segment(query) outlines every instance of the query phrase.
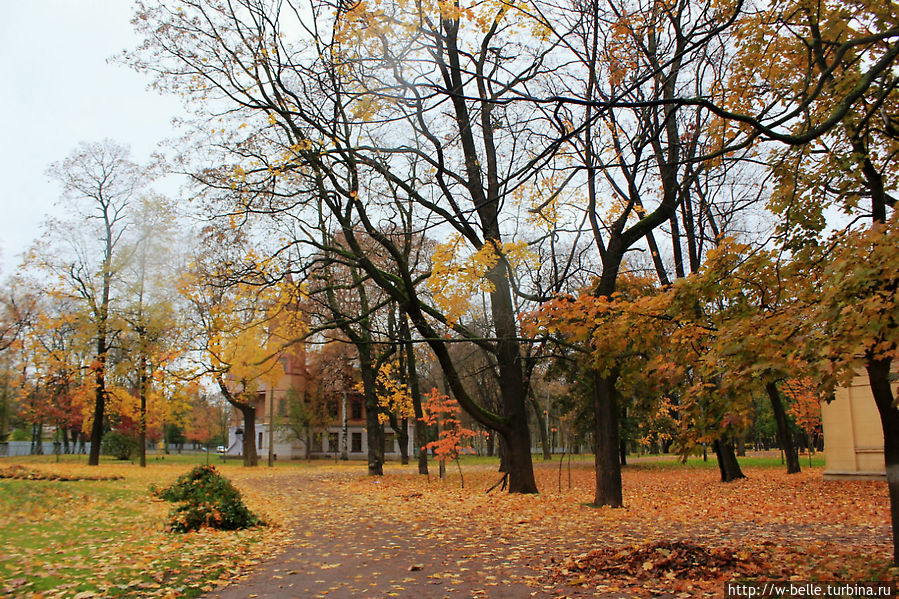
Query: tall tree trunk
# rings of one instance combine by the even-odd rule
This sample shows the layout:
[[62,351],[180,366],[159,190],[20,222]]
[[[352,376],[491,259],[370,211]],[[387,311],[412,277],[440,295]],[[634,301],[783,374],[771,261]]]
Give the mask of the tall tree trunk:
[[718,439],[714,441],[713,448],[716,454],[722,482],[730,482],[745,477],[740,468],[735,452],[734,443],[729,440]]
[[255,405],[239,404],[237,406],[243,416],[244,426],[243,444],[242,448],[243,458],[243,465],[249,467],[254,467],[258,465],[258,455],[256,445],[256,410]]
[[509,281],[506,275],[504,264],[500,263],[487,274],[494,287],[491,295],[491,308],[496,336],[496,356],[499,373],[499,383],[503,413],[507,426],[502,433],[505,453],[508,460],[509,493],[538,493],[532,462],[530,432],[526,409],[527,394],[521,360],[520,348],[517,338],[518,334]]
[[593,371],[593,393],[595,416],[595,459],[596,481],[594,505],[601,506],[621,507],[623,503],[622,494],[621,469],[619,458],[619,439],[617,393],[615,386],[617,376],[614,372],[605,377],[599,371]]
[[778,441],[784,452],[787,466],[787,473],[800,473],[800,466],[798,452],[796,447],[790,430],[786,412],[783,404],[782,397],[775,382],[768,382],[766,385],[766,391],[769,397],[775,417],[776,428]]
[[90,439],[91,445],[89,454],[88,465],[99,465],[99,461],[104,427],[106,390],[105,385],[105,370],[107,353],[105,329],[105,325],[98,334],[94,382],[95,388],[95,401]]
[[383,433],[383,428],[378,419],[378,405],[376,391],[376,375],[372,359],[370,346],[366,344],[357,344],[359,354],[365,406],[367,440],[368,448],[368,475],[377,476],[383,475],[383,465],[384,459],[383,450],[384,446]]
[[146,467],[146,440],[147,418],[147,390],[148,384],[146,354],[142,349],[139,361],[139,395],[140,407],[138,427],[139,459],[139,463],[141,467]]
[[894,397],[890,382],[891,359],[873,359],[869,358],[866,367],[870,385],[882,424],[884,441],[884,457],[890,501],[890,509],[893,539],[893,558],[894,564],[899,564],[899,410],[894,405]]
[[429,475],[427,451],[423,448],[428,444],[427,427],[423,420],[424,416],[422,406],[420,385],[416,365],[416,359],[412,342],[411,332],[408,321],[407,316],[401,312],[398,321],[401,335],[404,341],[407,374],[415,418],[414,439],[418,452],[418,474]]
[[397,432],[397,437],[400,448],[401,458],[401,464],[406,466],[409,462],[409,453],[408,449],[409,435],[408,419],[403,418],[400,424],[399,429]]
[[551,450],[546,428],[546,419],[544,419],[539,403],[532,390],[529,393],[529,402],[535,415],[538,426],[539,435],[542,448],[543,456],[544,461],[551,461]]

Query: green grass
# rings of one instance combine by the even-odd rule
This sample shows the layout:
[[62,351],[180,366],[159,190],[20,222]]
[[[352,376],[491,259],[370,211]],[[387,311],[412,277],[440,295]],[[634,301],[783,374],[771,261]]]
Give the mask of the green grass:
[[25,597],[41,592],[47,597],[71,597],[82,591],[93,591],[109,597],[162,596],[170,589],[178,590],[180,597],[195,597],[203,592],[201,588],[222,575],[230,576],[235,568],[253,552],[249,548],[264,537],[262,529],[233,532],[209,531],[189,535],[165,532],[166,514],[171,506],[153,499],[148,491],[151,483],[166,485],[187,468],[170,464],[152,464],[146,469],[116,461],[103,463],[97,468],[81,468],[78,461],[56,465],[52,457],[0,460],[0,467],[15,463],[68,474],[72,473],[123,476],[121,480],[93,481],[0,480],[0,594]]

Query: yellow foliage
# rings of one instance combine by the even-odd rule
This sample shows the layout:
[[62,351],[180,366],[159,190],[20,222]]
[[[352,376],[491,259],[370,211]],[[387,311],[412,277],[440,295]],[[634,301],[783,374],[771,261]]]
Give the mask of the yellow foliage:
[[456,323],[469,308],[471,297],[478,293],[491,293],[495,287],[488,277],[489,272],[496,268],[501,258],[512,268],[517,268],[534,257],[525,241],[503,243],[501,248],[497,248],[497,242],[491,240],[485,243],[476,252],[466,252],[467,248],[460,235],[456,235],[447,242],[436,245],[432,260],[432,273],[428,280],[428,286],[434,296],[436,302],[451,323]]
[[394,370],[394,364],[388,362],[381,366],[376,379],[378,404],[381,410],[378,415],[379,422],[383,424],[389,422],[388,413],[393,413],[398,419],[414,417],[413,403],[411,394],[406,384],[397,380]]

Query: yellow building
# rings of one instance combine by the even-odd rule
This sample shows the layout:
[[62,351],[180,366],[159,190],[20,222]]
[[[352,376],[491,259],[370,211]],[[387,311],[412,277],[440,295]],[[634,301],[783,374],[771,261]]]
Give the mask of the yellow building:
[[833,401],[822,404],[822,425],[824,433],[826,465],[824,475],[824,479],[859,478],[885,478],[884,448],[883,431],[878,411],[868,383],[867,374],[861,374],[854,378],[851,385],[837,390]]

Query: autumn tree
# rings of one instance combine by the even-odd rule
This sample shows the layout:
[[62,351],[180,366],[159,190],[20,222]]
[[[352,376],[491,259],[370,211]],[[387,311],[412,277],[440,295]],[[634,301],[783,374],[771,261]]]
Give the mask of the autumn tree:
[[[540,41],[515,34],[521,20],[499,7],[482,7],[472,15],[444,4],[382,8],[359,5],[351,9],[316,3],[307,22],[302,11],[285,11],[286,6],[246,0],[235,9],[191,3],[144,9],[136,21],[149,40],[138,62],[160,72],[166,85],[181,86],[199,97],[213,91],[236,99],[256,133],[230,145],[250,159],[240,164],[236,186],[245,190],[241,205],[279,215],[296,214],[299,222],[318,222],[318,208],[335,224],[359,269],[396,302],[437,357],[459,402],[478,422],[502,435],[509,459],[511,491],[536,492],[531,462],[525,385],[513,293],[513,273],[506,255],[521,246],[510,241],[515,226],[505,218],[511,192],[529,180],[543,163],[548,147],[556,142],[526,132],[544,129],[533,112],[502,105],[506,97],[550,70],[542,63],[547,51]],[[475,256],[481,261],[473,276],[483,279],[492,318],[490,339],[472,333],[420,290],[423,281],[395,240],[384,234],[382,224],[412,217],[413,230],[428,230],[443,223],[458,237],[462,256]],[[444,332],[479,343],[494,355],[500,378],[501,411],[496,414],[475,402],[461,380],[447,348]],[[216,44],[246,62],[204,67],[205,49],[191,44],[208,34],[189,14],[217,24]],[[391,31],[409,31],[409,44],[368,44],[384,32],[369,25],[392,21]],[[392,262],[387,271],[366,255],[367,240],[375,241]],[[280,191],[276,202],[259,202],[261,189]],[[293,198],[316,197],[310,214]],[[310,34],[304,39],[280,35],[286,29]],[[505,64],[507,54],[522,57],[512,68]],[[260,43],[233,53],[250,37]],[[168,33],[193,30],[193,34],[168,37]],[[308,62],[292,59],[303,55],[313,58]],[[276,188],[272,174],[281,175]]]
[[107,361],[115,331],[110,327],[112,310],[117,298],[116,286],[120,280],[125,256],[121,255],[123,238],[130,225],[130,207],[147,180],[145,170],[132,161],[128,149],[109,140],[97,143],[83,143],[66,159],[51,166],[49,173],[61,183],[70,221],[53,223],[48,231],[48,243],[52,244],[47,253],[36,255],[35,260],[57,277],[64,291],[84,304],[91,318],[95,348],[94,357],[90,367],[94,383],[94,393],[89,464],[97,466],[104,431],[107,396]]
[[195,332],[194,345],[201,358],[193,366],[193,377],[211,376],[223,396],[243,416],[243,465],[254,466],[258,464],[256,445],[256,401],[258,392],[272,387],[285,372],[278,358],[288,340],[300,336],[299,326],[289,309],[297,300],[295,287],[290,284],[274,287],[264,285],[267,262],[257,257],[239,233],[230,230],[222,231],[210,230],[202,248],[193,259],[191,270],[184,274],[179,284],[179,291],[191,307],[190,323]]
[[12,278],[7,280],[0,294],[0,359],[2,363],[0,374],[1,383],[0,390],[0,440],[5,440],[9,427],[9,419],[13,397],[14,377],[17,349],[16,344],[20,343],[24,333],[32,324],[36,314],[38,295],[27,289],[27,285],[19,278]]
[[[527,426],[526,384],[514,297],[540,301],[555,282],[534,290],[521,288],[514,263],[525,242],[542,250],[558,241],[557,234],[523,235],[521,214],[565,214],[556,201],[584,195],[587,205],[566,229],[572,252],[554,264],[558,282],[570,275],[586,223],[602,266],[595,294],[612,296],[625,253],[643,246],[663,258],[652,232],[669,222],[676,269],[701,256],[706,237],[687,228],[704,221],[714,235],[706,192],[719,179],[710,172],[761,138],[801,145],[833,129],[879,76],[890,73],[895,33],[878,25],[873,37],[860,33],[835,48],[842,58],[864,49],[858,86],[848,85],[820,118],[803,120],[835,70],[812,71],[805,94],[765,96],[757,106],[727,102],[755,97],[753,77],[729,76],[737,43],[730,35],[743,24],[786,36],[788,19],[761,20],[743,4],[645,3],[602,6],[527,2],[519,5],[423,3],[338,6],[314,2],[307,11],[291,4],[248,0],[233,3],[174,1],[140,8],[135,22],[147,42],[131,62],[159,75],[159,84],[183,93],[194,102],[204,137],[215,122],[214,143],[203,146],[203,161],[219,155],[218,165],[197,175],[217,199],[209,203],[215,213],[238,224],[260,215],[290,222],[280,251],[306,244],[320,250],[314,229],[324,220],[345,239],[346,257],[398,304],[437,357],[461,406],[485,427],[499,431],[509,452],[512,491],[534,492]],[[453,261],[468,265],[469,289],[480,288],[489,299],[491,335],[476,335],[439,302],[440,292],[421,290],[423,280],[384,227],[409,215],[415,231],[438,231],[447,259],[437,269]],[[595,503],[620,505],[615,376],[594,374],[598,478]],[[494,356],[500,382],[501,410],[491,411],[471,398],[447,349],[446,335],[480,344]],[[365,254],[373,240],[392,261],[388,270]],[[679,232],[686,233],[686,257],[677,258]],[[792,3],[773,6],[789,17]]]
[[[895,279],[877,266],[858,276],[870,260],[881,265],[880,248],[889,243],[894,225],[897,97],[895,63],[899,50],[899,29],[895,7],[876,2],[826,2],[813,8],[786,0],[767,5],[740,28],[740,53],[735,85],[761,92],[757,99],[734,95],[732,110],[746,112],[750,101],[765,108],[776,127],[759,127],[758,121],[747,121],[740,126],[755,127],[759,134],[788,145],[779,149],[772,169],[776,183],[770,205],[779,216],[783,241],[812,273],[824,268],[819,283],[822,293],[810,298],[801,318],[838,336],[836,345],[826,338],[815,349],[825,365],[825,380],[850,376],[858,364],[864,364],[883,426],[894,535],[894,558],[899,561],[899,543],[894,532],[899,528],[899,478],[890,475],[899,461],[899,418],[889,380],[896,345],[893,338],[895,323],[881,311],[895,293]],[[828,212],[836,209],[846,214],[852,224],[843,231],[846,235],[827,238]],[[868,222],[867,230],[858,230],[857,222]],[[871,310],[859,320],[850,316]]]
[[[433,388],[427,396],[423,408],[423,421],[426,425],[437,428],[437,438],[421,448],[422,451],[432,450],[443,467],[448,459],[456,462],[460,473],[461,485],[464,489],[464,479],[461,468],[461,455],[472,452],[469,443],[478,433],[463,426],[460,418],[461,408],[448,396],[439,392],[437,388]],[[441,468],[441,476],[445,468]]]
[[177,297],[174,273],[178,267],[175,251],[177,235],[174,226],[176,216],[172,205],[163,197],[143,197],[132,206],[136,221],[131,232],[129,252],[131,259],[123,271],[122,314],[128,330],[123,335],[122,343],[128,346],[127,359],[134,371],[133,382],[139,402],[139,413],[137,417],[137,429],[139,460],[141,466],[146,467],[148,404],[157,371],[175,361],[181,351],[182,336],[174,333],[176,322],[172,300]]

